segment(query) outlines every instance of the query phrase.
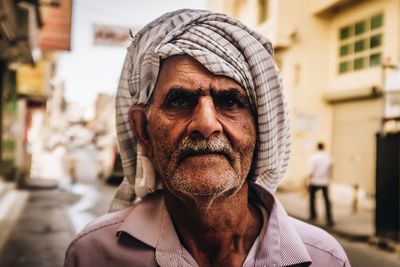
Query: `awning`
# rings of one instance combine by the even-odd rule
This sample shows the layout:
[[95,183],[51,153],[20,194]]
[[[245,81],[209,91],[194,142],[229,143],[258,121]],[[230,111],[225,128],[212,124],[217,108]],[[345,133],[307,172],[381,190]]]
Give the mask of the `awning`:
[[[39,20],[34,20],[30,19],[30,15],[36,17],[40,14],[34,13],[38,10],[34,4],[23,1],[5,0],[0,0],[0,60],[8,62],[17,62],[35,64],[32,55],[32,45],[31,38],[34,33],[33,29],[37,28]],[[29,25],[33,23],[33,25]]]

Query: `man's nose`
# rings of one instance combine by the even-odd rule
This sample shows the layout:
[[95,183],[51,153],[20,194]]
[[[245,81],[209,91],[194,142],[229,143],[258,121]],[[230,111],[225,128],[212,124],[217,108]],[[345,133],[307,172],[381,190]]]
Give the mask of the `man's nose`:
[[191,120],[188,126],[188,131],[189,135],[200,135],[204,138],[210,138],[213,134],[217,134],[221,133],[223,128],[217,117],[217,111],[214,104],[213,100],[209,95],[200,97],[196,106],[192,114]]

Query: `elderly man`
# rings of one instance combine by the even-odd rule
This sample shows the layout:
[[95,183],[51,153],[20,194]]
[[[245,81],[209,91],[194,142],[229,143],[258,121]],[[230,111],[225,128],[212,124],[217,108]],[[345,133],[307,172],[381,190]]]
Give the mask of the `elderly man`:
[[71,244],[66,253],[65,266],[287,266],[350,266],[346,256],[339,244],[324,231],[289,217],[279,202],[272,194],[286,170],[290,144],[288,115],[278,70],[272,60],[272,46],[267,39],[249,29],[239,22],[222,14],[196,10],[181,10],[166,14],[147,25],[137,34],[128,50],[117,97],[117,128],[125,177],[112,204],[113,212],[90,223]]

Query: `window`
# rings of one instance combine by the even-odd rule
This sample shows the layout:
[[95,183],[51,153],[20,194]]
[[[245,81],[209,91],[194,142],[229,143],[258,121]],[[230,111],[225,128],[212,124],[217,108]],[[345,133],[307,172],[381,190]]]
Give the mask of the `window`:
[[349,66],[349,62],[341,62],[339,66],[339,73],[346,73],[350,68]]
[[354,52],[356,53],[364,50],[365,48],[365,41],[366,40],[362,39],[355,42],[355,47]]
[[345,27],[341,29],[340,32],[340,39],[343,40],[344,40],[348,38],[352,35],[352,29],[349,27]]
[[379,53],[375,54],[370,55],[370,58],[369,63],[371,67],[374,66],[380,65],[381,61],[381,54]]
[[364,58],[358,58],[354,60],[354,70],[359,70],[364,68],[365,66],[364,62]]
[[376,29],[382,27],[383,23],[383,16],[381,15],[376,15],[371,18],[371,30]]
[[366,22],[364,21],[362,21],[355,24],[355,35],[358,35],[364,33],[366,28]]
[[350,45],[343,45],[345,46],[341,46],[340,49],[340,56],[344,56],[350,53],[352,48],[352,46]]
[[377,35],[373,36],[370,39],[370,48],[373,48],[381,46],[382,42],[382,34]]
[[383,35],[383,13],[378,13],[362,20],[356,21],[354,24],[346,25],[340,28],[338,33],[338,73],[343,74],[378,66],[381,64],[382,57]]

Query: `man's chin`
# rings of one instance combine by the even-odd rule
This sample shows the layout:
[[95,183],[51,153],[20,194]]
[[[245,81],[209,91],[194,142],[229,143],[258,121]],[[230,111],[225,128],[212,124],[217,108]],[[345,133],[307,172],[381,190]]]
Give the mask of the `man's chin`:
[[193,201],[196,203],[203,203],[207,204],[220,199],[225,199],[230,197],[239,190],[232,189],[228,189],[230,190],[222,190],[211,192],[206,193],[189,191],[177,190],[173,190],[171,193],[176,197],[181,200],[185,202],[189,201]]
[[223,181],[226,183],[203,183],[199,184],[195,183],[189,183],[184,179],[177,181],[172,181],[166,185],[169,191],[177,197],[181,199],[192,199],[198,201],[208,201],[223,198],[227,198],[233,195],[241,188],[242,184],[237,181],[230,181],[232,182]]

